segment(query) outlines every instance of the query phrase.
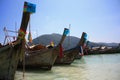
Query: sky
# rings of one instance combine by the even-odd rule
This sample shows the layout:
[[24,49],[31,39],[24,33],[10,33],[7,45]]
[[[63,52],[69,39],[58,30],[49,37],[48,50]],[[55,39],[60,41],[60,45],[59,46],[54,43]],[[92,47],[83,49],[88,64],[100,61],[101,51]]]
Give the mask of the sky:
[[[55,33],[62,34],[64,29],[65,28],[69,28],[69,24],[71,24],[70,29],[70,36],[74,36],[80,38],[82,33],[82,32],[86,32],[88,35],[88,40],[94,42],[103,42],[112,43],[110,42],[120,43],[120,36],[119,38],[120,32],[120,0],[0,0],[0,43],[3,43],[5,38],[5,34],[3,30],[4,26],[5,27],[10,30],[15,30],[15,25],[18,31],[19,28],[21,23],[24,1],[30,2],[36,4],[36,13],[32,14],[31,15],[30,21],[31,27],[32,37],[35,38],[41,35],[46,34],[50,34]],[[8,34],[12,35],[14,34],[10,33]]]

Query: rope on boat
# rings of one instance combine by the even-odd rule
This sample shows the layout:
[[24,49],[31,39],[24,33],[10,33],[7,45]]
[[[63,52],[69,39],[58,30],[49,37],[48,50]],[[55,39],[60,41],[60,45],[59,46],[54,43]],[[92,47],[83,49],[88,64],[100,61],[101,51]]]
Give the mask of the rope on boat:
[[[25,80],[25,51],[23,51],[22,55],[23,53],[23,80]],[[25,49],[25,46],[26,41],[23,41],[23,43],[22,43],[24,46],[22,46],[23,50]],[[25,38],[23,39],[25,40]]]
[[[23,55],[23,80],[25,80],[25,57],[26,51],[26,50],[22,52],[24,52]],[[31,31],[30,28],[30,18],[29,21],[29,31]],[[25,37],[24,40],[25,40],[23,45],[26,45],[25,44],[26,42]],[[25,46],[22,47],[24,48],[22,49],[26,49]],[[23,36],[26,34],[24,31]]]
[[23,80],[25,79],[25,54],[23,54]]

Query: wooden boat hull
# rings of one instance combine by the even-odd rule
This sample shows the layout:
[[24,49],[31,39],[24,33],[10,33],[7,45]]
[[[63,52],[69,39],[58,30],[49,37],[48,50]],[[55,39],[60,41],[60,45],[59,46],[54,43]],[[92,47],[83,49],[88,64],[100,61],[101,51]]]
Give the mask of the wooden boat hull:
[[18,45],[14,45],[16,46],[9,45],[4,47],[0,49],[0,80],[14,80],[14,75],[17,67],[18,61],[20,57],[21,53],[21,48],[20,44]]
[[[34,51],[26,52],[25,59],[25,67],[28,68],[41,68],[50,70],[52,67],[58,55],[57,53],[59,52],[59,48],[57,47],[50,49],[45,49]],[[19,67],[23,67],[22,66],[23,61],[19,66]]]
[[75,54],[75,59],[81,59],[83,55],[83,49],[80,45],[77,49],[76,56]]
[[55,64],[70,64],[74,61],[76,56],[78,55],[79,51],[78,47],[73,48],[68,50],[63,51],[63,57],[61,58],[58,56],[55,62]]
[[75,59],[81,59],[82,58],[82,54],[81,56],[80,54],[76,56]]

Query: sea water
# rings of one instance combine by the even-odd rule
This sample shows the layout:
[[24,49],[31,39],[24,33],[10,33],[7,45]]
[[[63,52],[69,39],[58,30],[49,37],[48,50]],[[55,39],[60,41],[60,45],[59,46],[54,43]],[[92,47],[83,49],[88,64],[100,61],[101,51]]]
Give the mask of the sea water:
[[101,55],[91,55],[83,56],[82,59],[75,60],[71,65],[64,65],[54,66],[53,65],[52,70],[48,71],[39,69],[35,69],[27,70],[26,71],[24,75],[26,76],[24,77],[23,78],[23,74],[22,70],[17,70],[15,77],[15,80],[120,80],[120,54],[105,54]]

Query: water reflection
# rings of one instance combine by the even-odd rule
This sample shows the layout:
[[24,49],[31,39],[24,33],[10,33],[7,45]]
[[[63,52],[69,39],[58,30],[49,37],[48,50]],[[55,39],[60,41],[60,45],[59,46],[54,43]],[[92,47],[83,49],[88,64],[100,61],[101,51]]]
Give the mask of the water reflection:
[[[54,66],[51,71],[37,70],[27,70],[25,74],[25,80],[118,80],[120,79],[119,75],[120,77],[120,68],[119,70],[120,64],[120,54],[108,54],[106,55],[93,55],[85,56],[80,60],[75,60],[71,65],[59,66]],[[23,79],[22,78],[22,71],[17,71],[16,76],[15,75],[16,79],[17,80]]]

